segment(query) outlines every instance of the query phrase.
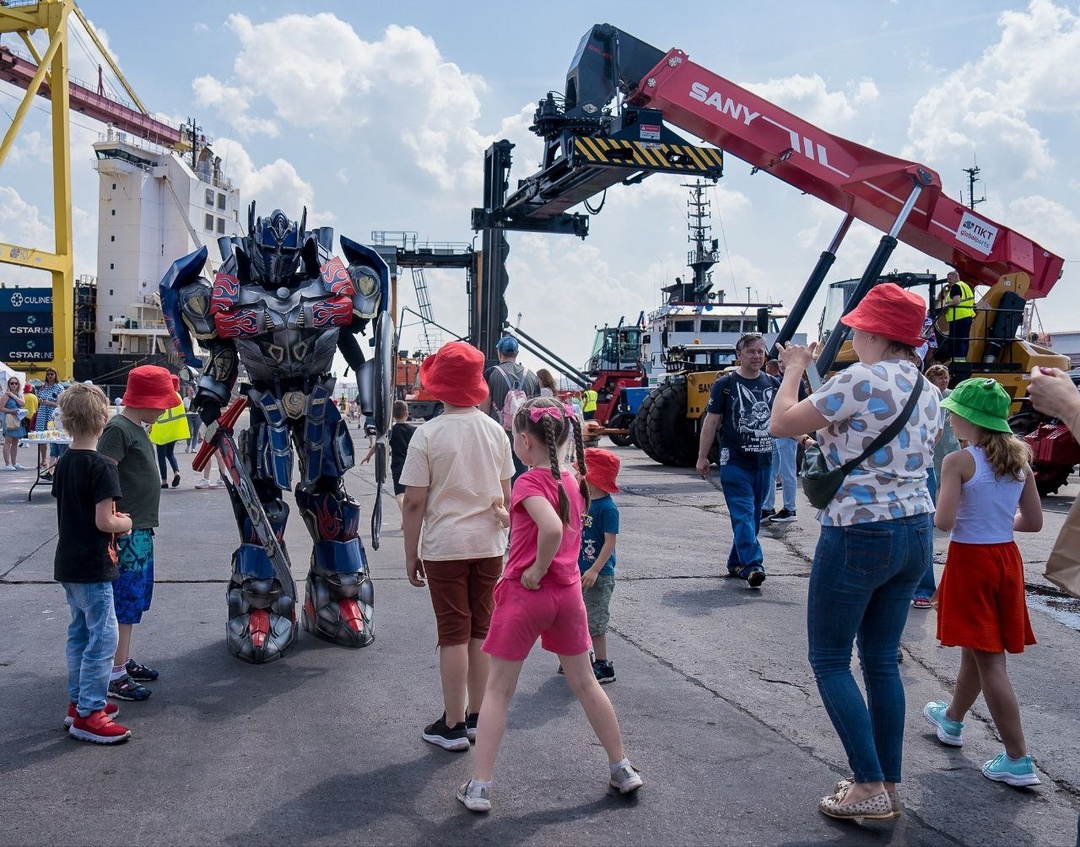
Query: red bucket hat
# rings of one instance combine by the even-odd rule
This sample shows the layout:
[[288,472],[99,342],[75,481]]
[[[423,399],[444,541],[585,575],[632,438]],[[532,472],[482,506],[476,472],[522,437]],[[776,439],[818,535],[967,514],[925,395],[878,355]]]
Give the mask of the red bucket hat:
[[132,369],[129,374],[126,390],[121,403],[128,407],[167,410],[183,402],[180,396],[173,387],[172,376],[168,370],[163,367],[152,365],[144,365]]
[[586,472],[585,479],[594,486],[610,494],[619,493],[619,489],[616,484],[616,479],[622,462],[615,454],[608,450],[600,448],[587,448],[585,452]]
[[426,357],[420,367],[420,382],[433,396],[447,404],[462,407],[476,406],[488,396],[488,387],[483,375],[484,354],[468,342],[455,341],[446,343],[435,353]]
[[922,332],[927,312],[926,304],[919,296],[893,283],[882,283],[873,287],[853,310],[841,318],[841,322],[850,327],[874,334],[916,348],[923,343]]

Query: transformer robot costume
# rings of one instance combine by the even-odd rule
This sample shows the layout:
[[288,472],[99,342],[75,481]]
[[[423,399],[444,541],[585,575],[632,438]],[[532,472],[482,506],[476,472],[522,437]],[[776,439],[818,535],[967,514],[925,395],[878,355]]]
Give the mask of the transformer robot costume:
[[[205,247],[176,261],[160,284],[163,313],[174,344],[190,367],[202,369],[192,406],[210,429],[228,402],[242,364],[248,380],[239,387],[249,400],[249,428],[238,435],[235,452],[221,448],[239,467],[227,484],[240,534],[228,587],[227,648],[240,659],[255,663],[271,662],[287,653],[297,640],[295,594],[282,539],[290,510],[281,493],[292,486],[294,448],[299,459],[294,498],[314,543],[301,616],[305,631],[342,646],[363,647],[373,640],[373,592],[365,551],[358,535],[360,504],[345,491],[343,475],[356,463],[351,436],[332,398],[335,379],[328,374],[338,349],[355,373],[362,409],[375,417],[380,442],[390,426],[392,336],[388,306],[389,268],[376,252],[341,236],[340,243],[348,264],[332,254],[333,229],[326,227],[306,231],[306,208],[299,224],[277,209],[267,218],[255,218],[255,203],[250,204],[248,236],[217,239],[223,262],[212,283],[200,275],[208,254]],[[355,335],[374,321],[373,357],[366,360]],[[281,547],[260,542],[259,529],[267,539],[266,522]],[[208,352],[205,365],[194,353],[192,337]]]

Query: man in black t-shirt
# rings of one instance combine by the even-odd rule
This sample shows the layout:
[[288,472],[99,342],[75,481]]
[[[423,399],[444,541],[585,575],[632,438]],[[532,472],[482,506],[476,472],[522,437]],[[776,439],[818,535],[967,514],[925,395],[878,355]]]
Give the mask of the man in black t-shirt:
[[737,370],[718,379],[712,389],[700,435],[697,470],[704,479],[710,474],[709,452],[720,428],[720,479],[733,530],[733,542],[727,563],[727,574],[745,579],[751,587],[757,588],[766,580],[762,549],[757,539],[766,487],[773,484],[771,467],[773,440],[769,431],[772,403],[780,381],[762,371],[765,361],[765,344],[761,334],[749,333],[742,336],[736,344],[739,366]]

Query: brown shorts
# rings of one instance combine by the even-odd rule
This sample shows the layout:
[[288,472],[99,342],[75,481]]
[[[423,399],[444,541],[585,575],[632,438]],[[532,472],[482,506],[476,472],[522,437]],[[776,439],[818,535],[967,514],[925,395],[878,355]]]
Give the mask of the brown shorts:
[[425,561],[424,565],[437,624],[439,647],[466,644],[472,639],[483,639],[487,635],[494,605],[493,588],[502,572],[503,556],[495,556],[482,559]]

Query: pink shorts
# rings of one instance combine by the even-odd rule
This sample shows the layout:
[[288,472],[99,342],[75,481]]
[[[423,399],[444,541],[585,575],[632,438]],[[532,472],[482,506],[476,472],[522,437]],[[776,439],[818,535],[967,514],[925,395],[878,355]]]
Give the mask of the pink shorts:
[[494,589],[495,609],[492,616],[488,633],[482,649],[490,655],[510,661],[524,661],[539,636],[543,649],[559,655],[572,656],[588,652],[593,644],[589,633],[587,615],[579,582],[568,585],[543,581],[537,591],[525,589],[518,579],[501,579]]

